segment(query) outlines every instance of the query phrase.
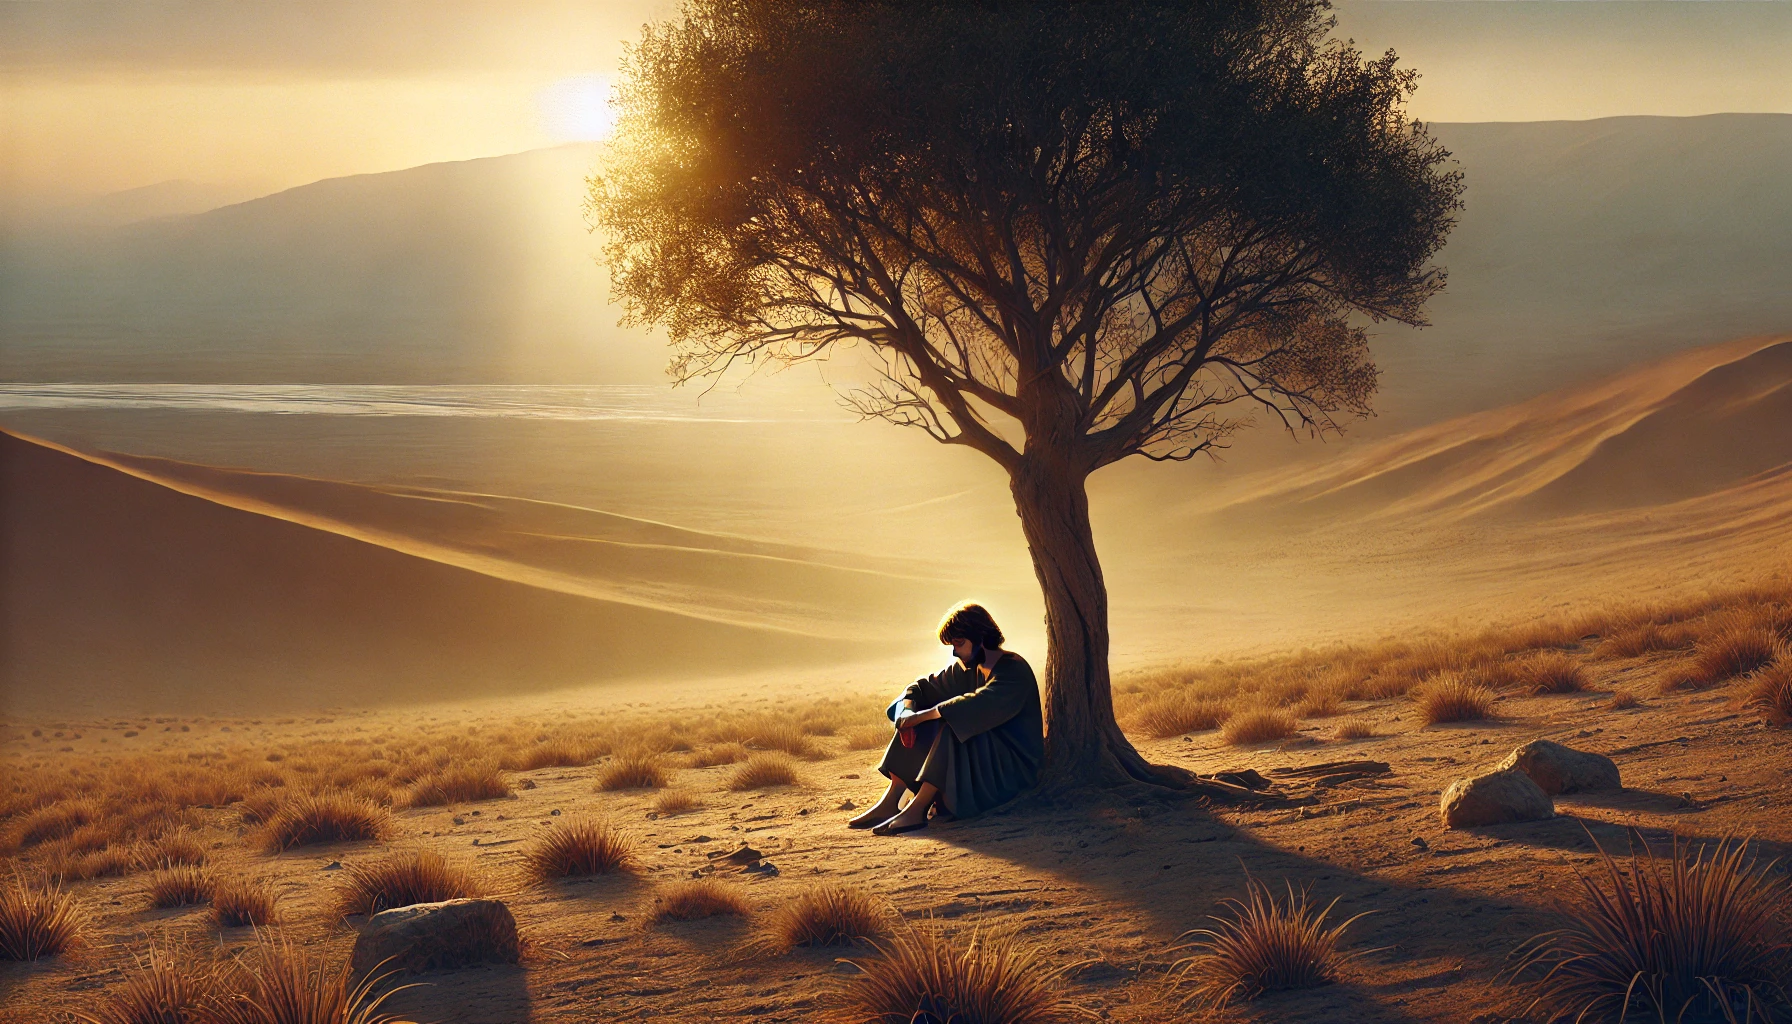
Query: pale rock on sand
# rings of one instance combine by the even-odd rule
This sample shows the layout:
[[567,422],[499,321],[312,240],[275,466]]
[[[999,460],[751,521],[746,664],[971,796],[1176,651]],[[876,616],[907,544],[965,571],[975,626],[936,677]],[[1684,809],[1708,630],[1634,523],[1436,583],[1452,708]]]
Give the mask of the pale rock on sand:
[[1547,794],[1553,796],[1557,794],[1622,789],[1619,770],[1612,758],[1601,754],[1579,751],[1549,740],[1535,740],[1521,746],[1498,765],[1496,770],[1515,769],[1527,775]]
[[1525,772],[1504,768],[1473,778],[1454,781],[1442,795],[1441,812],[1446,827],[1459,828],[1548,819],[1554,815],[1552,799]]
[[514,917],[504,903],[489,899],[457,899],[396,908],[373,915],[355,942],[350,965],[357,976],[401,970],[417,973],[467,966],[479,963],[516,963],[521,955]]

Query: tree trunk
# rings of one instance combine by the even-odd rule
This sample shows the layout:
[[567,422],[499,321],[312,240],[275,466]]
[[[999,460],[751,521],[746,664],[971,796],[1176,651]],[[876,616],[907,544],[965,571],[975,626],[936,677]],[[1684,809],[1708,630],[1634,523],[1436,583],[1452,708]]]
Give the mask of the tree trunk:
[[1035,456],[1024,458],[1011,476],[1011,488],[1044,599],[1047,648],[1042,692],[1046,734],[1041,786],[1049,792],[1087,784],[1114,785],[1133,781],[1180,786],[1181,780],[1148,764],[1125,737],[1114,718],[1109,671],[1108,594],[1094,545],[1086,493],[1086,471]]

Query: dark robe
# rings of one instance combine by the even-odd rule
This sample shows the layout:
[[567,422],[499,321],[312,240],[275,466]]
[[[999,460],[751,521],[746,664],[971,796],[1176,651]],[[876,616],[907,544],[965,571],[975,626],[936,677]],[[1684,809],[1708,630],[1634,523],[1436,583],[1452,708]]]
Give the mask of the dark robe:
[[987,676],[955,660],[949,667],[914,682],[886,710],[893,722],[906,699],[916,712],[936,708],[942,717],[917,727],[914,747],[903,747],[899,735],[892,739],[878,768],[885,776],[904,780],[912,791],[927,782],[937,786],[944,809],[957,818],[968,817],[1007,801],[1035,784],[1043,754],[1043,718],[1037,681],[1029,664],[1017,654],[1005,651]]

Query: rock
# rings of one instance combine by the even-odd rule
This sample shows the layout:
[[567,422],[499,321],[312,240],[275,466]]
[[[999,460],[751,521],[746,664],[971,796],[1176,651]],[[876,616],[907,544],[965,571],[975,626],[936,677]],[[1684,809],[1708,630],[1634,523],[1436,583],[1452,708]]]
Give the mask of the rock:
[[1622,789],[1619,770],[1611,758],[1601,754],[1579,751],[1549,740],[1534,740],[1518,748],[1497,766],[1496,770],[1516,769],[1530,777],[1546,794],[1553,795],[1568,793]]
[[857,806],[851,799],[847,799],[836,808],[841,811],[856,809]]
[[1413,837],[1410,841],[1412,845],[1422,850],[1429,850],[1427,841],[1421,837]]
[[383,911],[370,918],[354,945],[350,964],[358,976],[400,970],[416,973],[462,967],[480,963],[517,963],[520,951],[514,916],[501,901],[486,899],[456,899],[443,902],[419,904]]
[[1441,800],[1441,814],[1446,827],[1456,828],[1548,819],[1553,816],[1553,804],[1549,796],[1524,772],[1514,769],[1498,770],[1470,779],[1457,780],[1444,791]]
[[743,869],[743,873],[756,873],[768,876],[778,876],[780,872],[776,866],[769,862],[757,862]]
[[738,864],[749,864],[761,860],[764,854],[744,844],[741,848],[729,853],[717,851],[708,855],[713,860],[719,859]]

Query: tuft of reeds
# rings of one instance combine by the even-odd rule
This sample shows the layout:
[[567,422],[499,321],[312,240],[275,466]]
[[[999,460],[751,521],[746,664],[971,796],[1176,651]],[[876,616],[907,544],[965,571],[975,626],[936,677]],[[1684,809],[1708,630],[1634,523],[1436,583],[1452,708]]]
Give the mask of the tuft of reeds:
[[471,870],[448,861],[439,854],[425,850],[400,852],[378,860],[348,866],[336,893],[336,911],[342,916],[374,914],[387,909],[461,898],[474,898],[484,894],[484,886]]
[[163,869],[181,865],[198,866],[205,864],[208,858],[205,849],[191,833],[184,829],[177,829],[164,834],[143,848],[141,858],[144,866],[153,869]]
[[1373,722],[1365,718],[1353,717],[1340,722],[1334,735],[1337,740],[1355,740],[1375,737],[1377,733]]
[[1561,651],[1549,651],[1524,659],[1516,668],[1520,684],[1532,695],[1557,694],[1583,691],[1588,686],[1584,668],[1579,660]]
[[1415,690],[1412,696],[1419,716],[1427,724],[1484,720],[1491,716],[1498,694],[1485,686],[1465,680],[1453,673],[1432,680]]
[[356,983],[347,962],[333,967],[323,958],[313,961],[286,939],[260,934],[253,954],[237,963],[233,992],[214,1009],[208,1011],[206,1024],[413,1024],[381,1010],[383,1002],[411,985],[402,985],[379,991],[388,974],[372,974]]
[[1203,697],[1184,691],[1174,691],[1157,696],[1142,705],[1132,714],[1132,722],[1153,738],[1165,738],[1218,728],[1231,716],[1231,709],[1222,701],[1209,697]]
[[524,871],[535,881],[616,873],[629,870],[633,867],[635,842],[627,833],[607,822],[589,819],[573,819],[554,826],[537,836],[523,854]]
[[929,1019],[977,1024],[1055,1024],[1087,1014],[1067,1001],[1062,994],[1062,977],[1074,964],[1053,963],[1051,955],[1040,946],[1025,944],[1013,928],[974,927],[967,933],[950,934],[934,921],[918,924],[903,923],[888,939],[868,942],[879,956],[843,959],[860,972],[838,992],[837,1000],[852,1019],[883,1024],[900,1024]]
[[280,852],[297,846],[347,841],[375,841],[387,839],[391,831],[391,819],[388,810],[369,800],[335,791],[301,796],[282,804],[265,825],[261,837],[263,847],[270,852]]
[[601,768],[596,779],[596,788],[602,791],[664,787],[670,779],[661,754],[647,750],[631,750],[616,755]]
[[407,794],[406,803],[413,807],[426,807],[509,797],[513,792],[495,764],[487,761],[453,766],[418,780]]
[[1193,939],[1175,950],[1194,950],[1171,965],[1170,978],[1175,986],[1187,992],[1182,1002],[1216,1010],[1236,1000],[1250,1000],[1267,992],[1316,987],[1335,980],[1339,969],[1357,954],[1342,951],[1339,943],[1346,929],[1365,914],[1358,914],[1328,928],[1327,920],[1337,900],[1320,907],[1310,900],[1308,891],[1285,882],[1286,900],[1279,898],[1267,884],[1247,876],[1245,898],[1222,900],[1230,916],[1210,918],[1216,926],[1187,932],[1177,940]]
[[85,917],[74,897],[53,883],[35,883],[27,881],[22,875],[15,875],[11,884],[0,891],[0,960],[29,961],[59,954],[79,943],[85,925]]
[[213,921],[220,927],[261,927],[273,923],[277,917],[277,898],[264,882],[253,878],[232,877],[216,883],[211,896]]
[[1782,651],[1782,644],[1774,630],[1739,619],[1723,623],[1712,633],[1699,641],[1694,650],[1693,662],[1687,674],[1687,682],[1693,684],[1694,688],[1714,685],[1770,665]]
[[1684,623],[1663,624],[1651,621],[1646,621],[1613,634],[1600,646],[1598,653],[1600,657],[1630,658],[1665,650],[1682,650],[1692,647],[1696,640],[1696,633]]
[[209,874],[201,868],[183,864],[156,871],[150,878],[147,892],[152,908],[163,909],[201,904],[209,902],[215,889],[215,883]]
[[1533,1010],[1542,1008],[1550,1020],[1631,1020],[1751,1022],[1781,1020],[1792,1011],[1792,935],[1783,914],[1786,887],[1748,855],[1746,843],[1728,838],[1692,851],[1677,837],[1666,857],[1656,857],[1641,836],[1634,833],[1627,867],[1598,844],[1599,863],[1592,875],[1576,871],[1582,898],[1567,927],[1537,936],[1515,951],[1511,980],[1534,985]]
[[743,744],[731,741],[711,744],[696,749],[684,756],[686,765],[692,768],[705,768],[735,764],[748,758],[751,754]]
[[1291,713],[1282,709],[1256,708],[1237,712],[1226,720],[1221,730],[1221,740],[1230,745],[1245,745],[1269,742],[1286,738],[1295,734],[1298,729],[1298,722]]
[[16,844],[23,848],[66,837],[100,817],[100,809],[93,800],[66,800],[39,807],[25,815],[17,826]]
[[857,751],[875,749],[887,746],[894,734],[893,726],[872,726],[854,726],[843,733],[848,749]]
[[781,721],[762,725],[753,730],[748,740],[748,746],[767,751],[781,751],[792,756],[808,760],[817,760],[827,757],[826,753],[803,728],[795,724]]
[[772,946],[783,953],[800,946],[847,946],[875,938],[888,930],[891,914],[889,908],[858,888],[836,885],[820,885],[807,890],[792,901],[785,904],[773,915],[770,928]]
[[702,801],[697,795],[686,790],[670,790],[657,797],[654,806],[654,812],[664,817],[688,812],[702,807]]
[[796,762],[788,754],[780,752],[768,752],[755,754],[735,769],[728,780],[728,788],[733,791],[760,789],[783,785],[797,785],[799,780]]
[[107,989],[96,1015],[73,1011],[72,1018],[85,1024],[206,1024],[214,1018],[208,1012],[218,1006],[222,995],[218,981],[209,967],[196,967],[193,959],[176,956],[152,943],[146,954],[139,957],[136,969],[126,974],[123,985]]
[[1607,708],[1614,710],[1625,710],[1641,706],[1641,699],[1631,690],[1618,690],[1613,692],[1607,702]]
[[745,899],[733,886],[712,879],[705,878],[680,881],[667,886],[656,900],[652,916],[654,920],[671,920],[686,921],[721,916],[746,916],[750,914],[750,908]]
[[1757,672],[1751,681],[1746,702],[1747,707],[1761,711],[1772,725],[1783,727],[1792,725],[1792,658],[1784,658],[1765,669]]

